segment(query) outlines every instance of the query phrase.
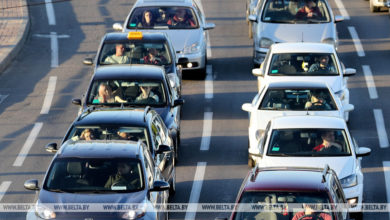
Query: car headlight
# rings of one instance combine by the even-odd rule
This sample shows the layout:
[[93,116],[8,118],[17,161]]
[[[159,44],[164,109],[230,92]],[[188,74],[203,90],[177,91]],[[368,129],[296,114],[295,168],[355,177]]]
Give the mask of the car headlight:
[[201,48],[201,46],[199,42],[197,42],[185,47],[184,48],[183,52],[186,53],[196,53],[200,52]]
[[335,39],[331,38],[327,38],[323,40],[322,39],[322,43],[330,44],[336,46],[336,44]]
[[35,208],[35,212],[38,217],[45,219],[52,219],[56,218],[56,215],[54,211],[47,207],[42,204],[38,201],[36,204]]
[[144,202],[138,204],[136,208],[134,210],[130,210],[125,213],[124,214],[122,217],[123,219],[127,219],[131,220],[140,218],[144,216],[145,216],[146,212],[147,205],[146,201],[142,201]]
[[260,47],[263,48],[268,48],[274,43],[271,39],[267,38],[261,38],[260,41]]
[[357,179],[357,175],[355,174],[348,176],[344,178],[340,179],[340,182],[343,188],[346,188],[356,186],[358,182]]

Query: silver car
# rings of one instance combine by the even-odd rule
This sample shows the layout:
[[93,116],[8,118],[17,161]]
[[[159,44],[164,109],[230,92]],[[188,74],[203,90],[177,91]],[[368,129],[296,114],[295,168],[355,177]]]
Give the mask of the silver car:
[[125,32],[134,31],[161,32],[167,33],[173,45],[177,55],[177,62],[182,66],[184,70],[193,69],[200,69],[205,74],[207,59],[207,49],[208,35],[206,31],[214,28],[216,24],[210,23],[206,23],[205,17],[201,3],[195,0],[164,1],[156,0],[138,0],[131,10],[123,26],[117,23],[113,25],[113,29]]
[[332,12],[331,8],[326,0],[264,0],[257,15],[249,15],[249,20],[253,22],[253,35],[254,45],[253,60],[255,65],[261,64],[269,48],[273,43],[290,42],[319,42],[333,44],[337,49],[338,39],[335,23],[339,22],[343,20],[342,16],[334,16]]

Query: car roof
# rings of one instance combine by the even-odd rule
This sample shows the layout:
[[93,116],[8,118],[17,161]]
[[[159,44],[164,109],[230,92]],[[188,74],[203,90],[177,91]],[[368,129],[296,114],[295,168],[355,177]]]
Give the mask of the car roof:
[[117,65],[101,66],[97,68],[92,79],[96,80],[117,79],[136,79],[143,80],[141,79],[150,80],[160,80],[164,78],[164,70],[161,66],[145,65],[139,64],[125,65]]
[[151,6],[184,6],[191,7],[192,5],[192,0],[163,0],[165,1],[157,0],[138,0],[135,5],[134,7]]
[[270,89],[280,89],[299,88],[328,88],[325,82],[316,82],[298,81],[293,81],[289,80],[287,81],[281,81],[273,82],[269,82],[268,87]]
[[139,155],[141,146],[140,142],[131,141],[109,140],[80,141],[75,141],[69,140],[63,144],[57,154],[57,158],[67,158],[71,157],[84,158],[124,158],[122,157],[131,158],[139,158]]
[[111,125],[122,126],[130,126],[145,127],[146,122],[144,121],[145,113],[144,109],[130,109],[128,110],[124,109],[108,108],[110,109],[94,110],[88,113],[84,113],[74,122],[73,126],[107,126]]
[[314,192],[322,191],[326,191],[326,184],[322,183],[323,178],[322,169],[312,168],[296,168],[292,167],[286,168],[274,168],[271,167],[258,169],[257,170],[255,175],[252,171],[247,175],[250,175],[246,184],[244,191],[316,191]]
[[105,43],[109,43],[128,42],[139,42],[158,43],[163,43],[167,42],[167,37],[164,33],[158,32],[142,32],[142,39],[140,40],[129,40],[128,37],[128,33],[117,32],[113,32],[111,33],[107,33],[103,38]]
[[275,129],[280,129],[303,128],[316,128],[320,129],[325,128],[338,129],[342,129],[346,128],[344,119],[339,118],[335,117],[325,116],[319,116],[305,115],[303,116],[286,116],[275,118],[273,119],[272,128]]
[[335,53],[335,51],[334,46],[329,44],[323,43],[318,43],[298,42],[292,42],[290,43],[283,43],[273,44],[270,49],[273,53],[311,53],[309,52],[318,53]]

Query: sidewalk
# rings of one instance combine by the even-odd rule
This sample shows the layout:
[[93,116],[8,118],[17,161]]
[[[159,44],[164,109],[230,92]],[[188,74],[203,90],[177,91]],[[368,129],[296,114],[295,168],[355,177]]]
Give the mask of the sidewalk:
[[27,36],[28,30],[30,25],[27,4],[26,0],[0,0],[0,74],[4,71],[13,60],[19,52],[23,45]]

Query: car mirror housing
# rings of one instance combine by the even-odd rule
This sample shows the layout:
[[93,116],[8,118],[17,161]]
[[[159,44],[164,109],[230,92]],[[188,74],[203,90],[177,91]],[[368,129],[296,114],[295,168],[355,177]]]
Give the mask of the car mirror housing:
[[241,108],[243,111],[250,112],[252,111],[252,107],[251,103],[244,103]]
[[157,151],[156,149],[156,154],[160,154],[167,153],[173,152],[172,151],[171,147],[170,147],[166,145],[159,145]]
[[255,76],[259,77],[263,77],[263,74],[261,68],[254,68],[256,69],[252,69],[252,74]]
[[346,68],[344,71],[343,76],[346,77],[352,76],[356,74],[356,69],[352,68]]
[[203,28],[205,30],[210,30],[215,28],[215,24],[213,23],[206,23]]
[[81,106],[81,99],[72,99],[72,104],[79,106]]
[[119,23],[114,23],[113,25],[113,29],[117,31],[122,31],[123,30],[123,26]]
[[86,58],[83,60],[83,64],[88,65],[93,65],[93,59],[91,58]]
[[335,18],[335,23],[337,23],[343,21],[344,21],[344,17],[340,15],[336,15]]
[[154,180],[153,187],[148,191],[153,192],[157,192],[162,191],[169,190],[170,186],[166,181],[162,181],[156,180],[155,182]]
[[30,190],[38,190],[40,189],[38,185],[38,180],[34,179],[30,179],[32,180],[27,180],[24,184],[24,188]]
[[55,143],[50,143],[46,145],[45,148],[46,151],[52,153],[56,153],[58,151],[57,146],[57,144]]
[[184,99],[177,99],[175,100],[174,101],[174,107],[181,105],[183,105],[185,103]]
[[354,105],[352,104],[346,104],[344,108],[345,113],[346,112],[350,112],[354,110]]
[[253,22],[257,22],[257,16],[255,15],[249,15],[248,18],[248,20]]
[[359,147],[357,152],[356,153],[356,157],[362,157],[370,155],[371,151],[371,149],[367,147]]

